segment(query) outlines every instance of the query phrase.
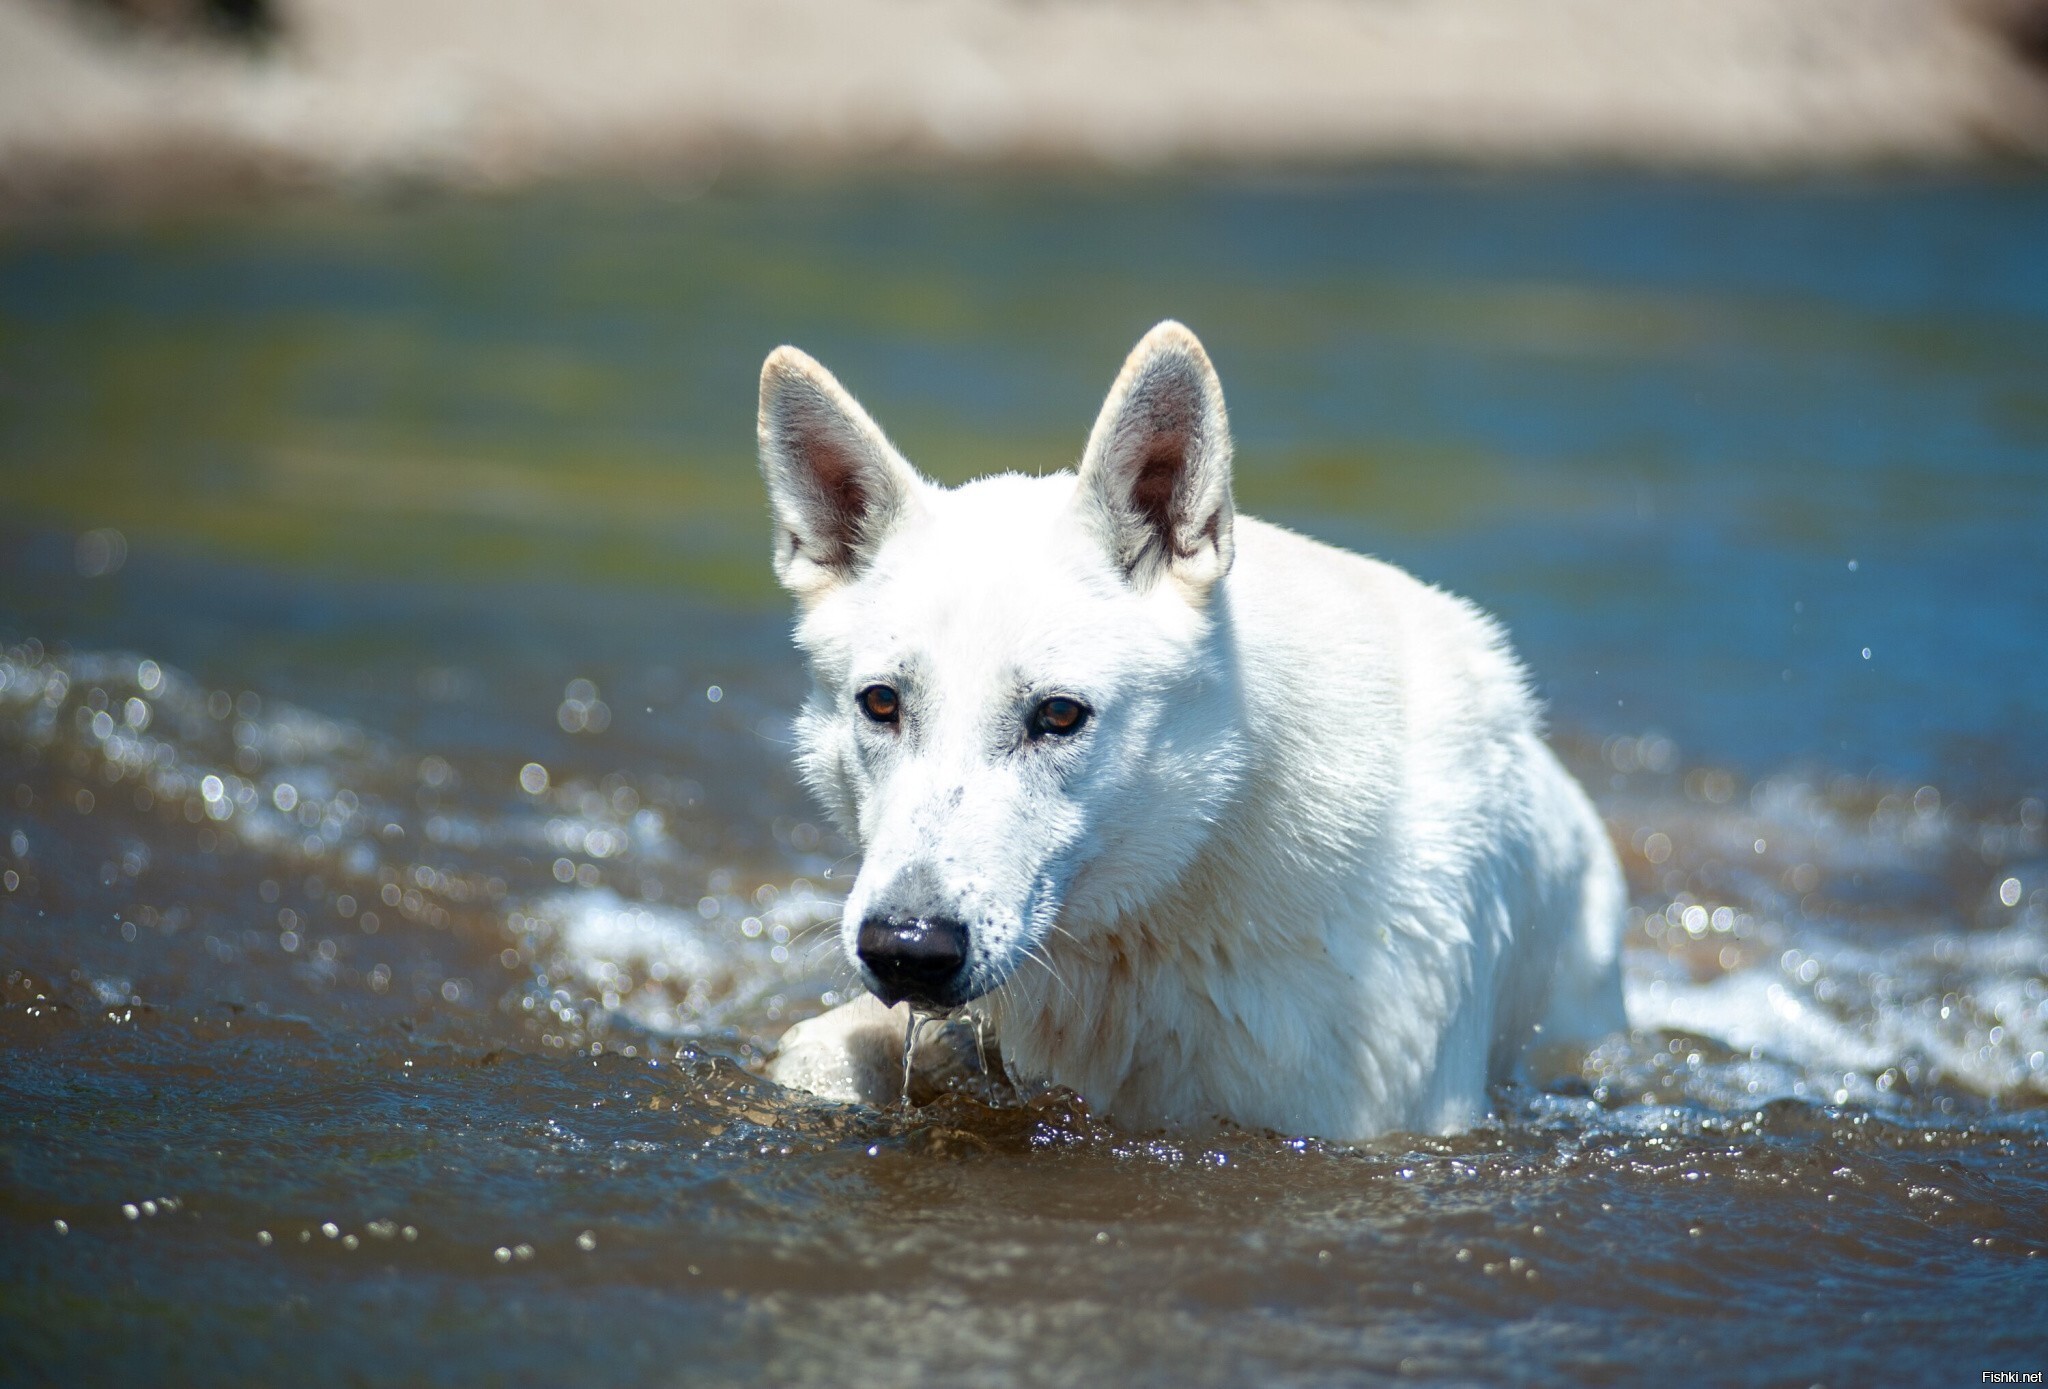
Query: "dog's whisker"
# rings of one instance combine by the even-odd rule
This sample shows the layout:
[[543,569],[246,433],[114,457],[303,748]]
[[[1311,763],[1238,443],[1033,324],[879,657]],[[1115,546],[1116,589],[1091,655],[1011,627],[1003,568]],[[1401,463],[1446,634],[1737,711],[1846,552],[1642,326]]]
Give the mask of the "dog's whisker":
[[1071,1001],[1075,996],[1071,988],[1040,947],[1030,946],[1025,949],[1026,957],[1038,964],[1050,975],[1066,994]]
[[817,937],[829,927],[836,930],[840,923],[836,920],[817,922],[801,928],[792,933],[790,944],[800,944]]

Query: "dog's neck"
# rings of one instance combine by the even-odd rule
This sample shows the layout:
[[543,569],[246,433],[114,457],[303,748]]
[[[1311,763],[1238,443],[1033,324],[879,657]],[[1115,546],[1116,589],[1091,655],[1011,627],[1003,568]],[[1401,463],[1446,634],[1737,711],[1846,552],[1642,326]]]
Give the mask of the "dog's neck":
[[[1065,921],[1045,940],[1040,965],[1027,964],[990,1001],[985,1013],[1011,1066],[1024,1078],[1071,1088],[1124,1121],[1149,1126],[1149,1111],[1169,1090],[1207,1090],[1219,1111],[1243,1109],[1223,1092],[1298,1082],[1304,1071],[1335,1064],[1334,1038],[1303,1039],[1298,1021],[1310,999],[1343,983],[1324,937],[1334,904],[1314,899],[1305,884],[1316,880],[1297,871],[1307,837],[1330,833],[1327,823],[1298,823],[1305,798],[1278,779],[1293,774],[1287,759],[1255,755],[1233,800],[1188,868],[1157,899],[1102,922]],[[1345,829],[1353,845],[1373,846],[1380,836],[1353,823]]]

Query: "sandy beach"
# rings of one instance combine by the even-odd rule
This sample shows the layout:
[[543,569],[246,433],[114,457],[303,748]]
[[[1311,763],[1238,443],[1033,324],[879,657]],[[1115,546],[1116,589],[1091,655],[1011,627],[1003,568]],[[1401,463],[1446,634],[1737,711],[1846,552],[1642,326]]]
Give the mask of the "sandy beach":
[[237,187],[510,186],[592,170],[694,177],[726,167],[879,163],[1149,165],[1183,161],[1339,163],[1400,159],[1498,163],[1577,161],[1764,170],[1821,166],[1947,165],[2048,154],[2048,85],[2041,8],[2008,0],[1482,0],[1210,0],[1181,6],[1157,0],[960,0],[761,0],[742,6],[633,0],[577,8],[533,0],[282,0],[274,37],[255,46],[60,0],[0,0],[0,197],[17,206],[173,199]]

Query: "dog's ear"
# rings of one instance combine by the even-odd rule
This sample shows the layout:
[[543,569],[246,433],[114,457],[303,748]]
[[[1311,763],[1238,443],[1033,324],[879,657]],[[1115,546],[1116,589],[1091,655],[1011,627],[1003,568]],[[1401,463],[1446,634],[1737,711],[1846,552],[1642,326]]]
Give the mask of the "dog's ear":
[[1129,355],[1097,418],[1079,472],[1077,508],[1132,584],[1142,590],[1169,576],[1197,603],[1229,569],[1233,554],[1232,446],[1220,383],[1200,341],[1183,325],[1166,320],[1150,330]]
[[758,422],[759,453],[776,529],[774,564],[780,582],[799,597],[813,598],[860,573],[893,528],[918,509],[926,483],[897,452],[866,412],[826,369],[795,347],[781,346],[767,357],[761,375]]

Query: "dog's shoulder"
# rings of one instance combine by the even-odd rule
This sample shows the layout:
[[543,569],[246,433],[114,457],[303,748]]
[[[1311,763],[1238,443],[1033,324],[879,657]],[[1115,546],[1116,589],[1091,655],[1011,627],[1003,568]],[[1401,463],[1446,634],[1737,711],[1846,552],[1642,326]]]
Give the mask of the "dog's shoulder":
[[1535,728],[1536,708],[1524,669],[1500,623],[1470,600],[1419,579],[1393,564],[1321,542],[1247,515],[1240,518],[1239,562],[1231,578],[1235,638],[1248,665],[1270,682],[1305,684],[1324,702],[1355,692],[1381,702],[1393,700],[1430,723],[1438,715],[1498,724],[1502,732]]

